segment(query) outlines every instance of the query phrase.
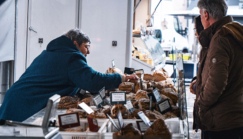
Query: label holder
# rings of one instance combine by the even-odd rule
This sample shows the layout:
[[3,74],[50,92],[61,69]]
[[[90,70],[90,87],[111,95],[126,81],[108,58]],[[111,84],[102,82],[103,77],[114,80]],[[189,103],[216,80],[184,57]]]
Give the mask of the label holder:
[[103,100],[106,98],[105,89],[105,87],[103,87],[99,92],[100,95]]
[[[99,108],[105,105],[104,102],[104,101],[101,96],[102,95],[98,94],[92,98],[97,108]],[[100,103],[98,102],[97,101],[97,100],[102,101]]]
[[[69,128],[76,127],[80,126],[80,124],[78,112],[74,112],[76,113],[70,113],[66,114],[58,115],[58,120],[60,128],[64,129]],[[66,122],[68,123],[64,123],[64,121]]]
[[118,128],[118,127],[112,118],[107,114],[106,114],[109,119],[115,128],[119,131],[122,130]]
[[156,87],[153,91],[154,92],[149,93],[148,96],[151,97],[152,97],[152,101],[155,102],[159,102],[161,99],[161,97]]
[[162,102],[157,103],[157,105],[159,109],[160,113],[164,114],[172,110],[171,103],[170,105],[169,99],[165,99],[161,101]]
[[[118,91],[120,92],[116,91],[118,92],[111,92],[110,95],[110,103],[111,105],[122,104],[126,104],[126,92],[124,91]],[[114,98],[115,94],[125,94],[122,96],[124,96],[123,100],[119,101],[115,101],[113,100],[118,98]]]

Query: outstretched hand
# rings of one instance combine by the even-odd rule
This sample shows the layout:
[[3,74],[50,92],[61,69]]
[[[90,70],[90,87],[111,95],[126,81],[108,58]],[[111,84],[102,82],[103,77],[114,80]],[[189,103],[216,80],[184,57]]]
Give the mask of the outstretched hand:
[[132,74],[130,75],[126,75],[126,81],[133,79],[134,80],[138,80],[139,79],[137,75],[136,74]]

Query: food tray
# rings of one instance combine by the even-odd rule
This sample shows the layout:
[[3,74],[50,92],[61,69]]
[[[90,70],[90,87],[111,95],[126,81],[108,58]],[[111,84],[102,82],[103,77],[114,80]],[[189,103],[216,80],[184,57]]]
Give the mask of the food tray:
[[[184,134],[183,136],[180,126],[181,128],[181,126],[180,122],[178,118],[172,118],[170,119],[166,119],[165,122],[169,129],[172,134],[172,139],[182,139],[184,138]],[[101,135],[101,139],[112,139],[113,137],[113,133],[117,132],[116,128],[114,127],[110,121],[109,121],[105,127],[106,128],[104,128],[100,130],[99,131]],[[137,121],[141,121],[141,119],[124,119],[124,125],[126,125],[130,123],[132,123],[135,128],[137,128],[136,120]],[[115,123],[119,126],[118,121],[117,119],[114,119]]]
[[[100,134],[105,128],[106,130],[107,123],[110,121],[107,119],[97,119],[98,125],[101,128],[97,131],[99,132],[71,132],[59,131],[63,138],[64,139],[75,139],[73,138],[82,139],[99,139],[101,138],[101,134]],[[83,129],[85,130],[87,128],[88,124],[88,122],[86,118],[82,119],[80,119],[80,124],[82,128]]]

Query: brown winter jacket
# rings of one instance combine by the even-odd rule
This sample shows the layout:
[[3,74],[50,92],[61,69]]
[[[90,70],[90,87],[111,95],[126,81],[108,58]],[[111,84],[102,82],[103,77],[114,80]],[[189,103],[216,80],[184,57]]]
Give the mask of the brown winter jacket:
[[232,22],[232,17],[227,16],[217,21],[208,28],[201,32],[199,39],[200,43],[203,47],[201,51],[200,60],[199,59],[200,64],[197,75],[196,98],[195,104],[196,122],[197,124],[202,130],[219,131],[232,129],[240,127],[243,127],[243,26],[236,22]]

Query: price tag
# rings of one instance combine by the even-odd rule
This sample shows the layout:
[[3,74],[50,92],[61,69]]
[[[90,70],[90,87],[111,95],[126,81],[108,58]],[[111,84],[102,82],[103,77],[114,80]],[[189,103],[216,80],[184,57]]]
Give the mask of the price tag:
[[135,110],[132,103],[130,99],[128,100],[127,100],[125,105],[123,105],[127,108],[129,112],[133,112]]
[[115,68],[115,63],[113,58],[112,63],[112,68]]
[[[136,121],[138,129],[142,132],[146,132],[146,131],[148,128],[147,124],[146,126],[145,123],[142,121]],[[149,122],[151,123],[151,126],[154,121]]]
[[98,123],[96,119],[95,118],[87,117],[89,127],[90,131],[94,132],[98,132],[99,127],[98,129]]
[[121,92],[123,91],[119,92],[111,92],[110,97],[110,101],[111,105],[120,104],[126,104],[126,92]]
[[58,115],[59,126],[64,129],[67,128],[75,127],[80,126],[80,124],[78,112],[74,113],[72,113],[66,114]]
[[133,74],[134,72],[134,68],[131,68],[125,67],[124,72],[126,74]]
[[112,123],[115,128],[119,131],[120,131],[120,130],[116,124],[115,123],[113,119],[107,114],[106,114],[109,119]]
[[143,89],[143,81],[144,73],[141,73],[140,83],[140,87],[142,91]]
[[152,101],[155,102],[159,102],[161,99],[161,97],[156,87],[153,91],[154,92],[149,93],[148,96],[151,97],[152,95]]
[[150,127],[151,125],[150,121],[147,116],[142,112],[144,111],[141,111],[137,113],[139,117],[140,117],[147,127]]
[[124,123],[122,115],[120,109],[117,116],[120,127],[120,129],[123,129],[124,127]]
[[139,70],[135,70],[134,73],[142,73],[140,74],[144,73],[144,70],[143,69],[137,69]]
[[83,102],[79,104],[80,107],[89,114],[93,113],[94,112],[88,105]]
[[166,114],[164,113],[168,112],[172,110],[171,104],[169,103],[169,99],[166,99],[162,101],[157,104],[158,107],[160,112],[163,114]]
[[102,99],[105,99],[106,95],[105,97],[105,87],[104,87],[99,91],[99,95],[100,94]]
[[101,107],[105,104],[104,103],[103,99],[102,99],[100,94],[96,95],[96,96],[92,98],[98,109],[99,108]]

